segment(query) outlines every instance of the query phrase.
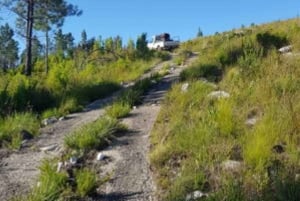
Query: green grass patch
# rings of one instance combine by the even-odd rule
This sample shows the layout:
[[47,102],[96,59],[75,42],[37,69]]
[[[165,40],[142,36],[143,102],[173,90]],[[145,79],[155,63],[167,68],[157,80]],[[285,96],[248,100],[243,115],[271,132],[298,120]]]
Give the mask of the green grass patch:
[[87,152],[93,149],[98,149],[105,145],[106,144],[106,140],[111,137],[111,135],[120,129],[121,127],[117,120],[112,118],[104,117],[85,125],[80,128],[69,134],[65,137],[64,142],[67,148],[68,148],[80,151]]
[[119,118],[126,117],[129,113],[131,111],[131,107],[128,103],[120,102],[122,101],[118,101],[112,104],[112,105],[107,107],[106,110],[106,114],[111,117],[114,118]]
[[94,193],[95,193],[97,186],[97,175],[93,172],[90,170],[85,168],[77,171],[75,176],[76,178],[76,191],[79,196],[83,198]]
[[21,113],[19,114],[15,114],[6,118],[0,120],[0,145],[3,146],[7,146],[13,149],[19,149],[23,140],[21,137],[21,131],[23,130],[27,131],[34,136],[37,136],[39,133],[39,129],[40,127],[39,122],[35,114],[29,113]]

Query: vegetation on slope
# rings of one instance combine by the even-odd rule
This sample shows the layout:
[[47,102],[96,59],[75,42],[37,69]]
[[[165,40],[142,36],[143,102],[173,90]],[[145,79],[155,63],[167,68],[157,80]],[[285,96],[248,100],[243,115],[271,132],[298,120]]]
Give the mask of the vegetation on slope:
[[[233,31],[189,41],[183,45],[181,51],[199,51],[199,60],[181,74],[182,83],[175,85],[169,93],[155,126],[151,139],[153,147],[150,156],[151,162],[157,173],[156,178],[161,190],[160,197],[164,200],[186,200],[188,194],[198,190],[209,195],[202,200],[264,200],[268,201],[277,200],[300,200],[300,187],[299,170],[300,156],[299,151],[300,143],[299,117],[300,111],[300,93],[299,70],[300,60],[297,54],[300,50],[299,45],[300,24],[297,19],[251,27],[237,31]],[[214,99],[209,94],[218,89],[229,93],[231,97]],[[291,54],[279,54],[277,49],[285,45],[292,45],[293,50]],[[188,82],[189,86],[186,92],[181,90],[182,84]]]

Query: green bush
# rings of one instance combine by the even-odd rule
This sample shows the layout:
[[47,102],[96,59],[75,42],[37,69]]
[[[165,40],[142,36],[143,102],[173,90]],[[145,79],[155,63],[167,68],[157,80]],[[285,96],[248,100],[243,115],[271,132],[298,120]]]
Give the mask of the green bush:
[[86,152],[92,149],[97,149],[106,144],[106,139],[108,139],[113,133],[117,131],[120,127],[116,119],[104,117],[100,118],[94,122],[85,125],[71,133],[66,136],[64,140],[66,146],[71,149],[77,150],[81,150],[85,152]]
[[34,114],[28,113],[21,113],[19,114],[15,114],[13,115],[0,120],[0,145],[4,145],[5,144],[14,149],[16,149],[20,148],[22,140],[20,135],[22,130],[25,130],[35,136],[38,135],[39,131],[39,122],[37,118]]
[[110,106],[106,108],[106,114],[111,117],[114,118],[120,118],[124,117],[128,115],[131,109],[131,106],[127,103],[118,101],[114,103]]
[[76,191],[79,196],[82,197],[82,198],[92,194],[93,193],[94,193],[97,187],[97,175],[93,172],[87,169],[81,169],[83,170],[78,170],[75,175],[76,179]]
[[48,160],[44,161],[40,168],[39,185],[33,188],[33,189],[29,195],[25,200],[30,201],[54,201],[59,200],[61,193],[66,189],[67,185],[67,175],[64,173],[58,173],[56,170],[56,165],[54,165],[53,161],[49,161]]

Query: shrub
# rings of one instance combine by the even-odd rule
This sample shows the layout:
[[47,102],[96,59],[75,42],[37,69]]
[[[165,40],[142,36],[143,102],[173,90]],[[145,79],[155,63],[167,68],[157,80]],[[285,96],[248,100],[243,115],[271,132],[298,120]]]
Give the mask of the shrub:
[[120,127],[116,119],[104,117],[100,118],[94,122],[85,125],[71,133],[66,136],[64,140],[65,144],[68,148],[77,150],[88,151],[92,149],[97,149],[104,145],[106,142],[105,140],[110,137],[113,133],[117,131]]
[[131,109],[131,107],[129,103],[117,101],[117,102],[114,103],[110,106],[106,108],[106,114],[111,117],[114,118],[120,118],[124,117],[128,115]]
[[83,108],[78,102],[75,98],[68,98],[60,105],[59,112],[61,114],[68,114],[70,113],[82,111]]
[[94,193],[97,187],[97,175],[93,172],[85,168],[86,169],[79,170],[77,171],[75,176],[76,178],[76,188],[77,194],[81,197],[85,197]]
[[263,32],[265,33],[259,33],[256,35],[256,39],[259,44],[264,48],[264,53],[266,54],[268,50],[272,49],[270,48],[275,48],[277,49],[283,46],[288,44],[288,41],[286,37],[287,36],[279,35],[272,34],[268,32]]
[[32,134],[36,136],[38,133],[39,127],[39,123],[36,116],[34,114],[28,113],[21,113],[19,114],[15,114],[4,119],[0,120],[0,145],[6,144],[12,148],[16,149],[20,148],[22,140],[20,135],[22,130],[25,130]]
[[56,167],[52,161],[47,160],[42,163],[42,164],[40,168],[39,185],[33,188],[32,192],[29,195],[25,200],[32,201],[43,201],[45,200],[50,201],[54,201],[59,200],[60,195],[64,190],[66,188],[67,182],[67,175],[64,173],[59,173],[56,171]]

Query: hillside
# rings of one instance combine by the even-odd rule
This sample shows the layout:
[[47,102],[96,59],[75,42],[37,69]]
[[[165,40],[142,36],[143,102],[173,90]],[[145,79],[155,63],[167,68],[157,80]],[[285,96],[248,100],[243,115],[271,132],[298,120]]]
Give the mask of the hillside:
[[[300,200],[300,95],[300,84],[299,80],[300,72],[300,19],[291,19],[286,21],[281,21],[215,34],[214,36],[202,37],[187,42],[181,45],[179,54],[184,55],[190,52],[199,52],[198,60],[180,74],[181,82],[175,84],[167,95],[153,130],[151,138],[152,148],[150,155],[151,163],[156,175],[156,181],[159,187],[159,196],[161,200],[177,201],[181,200],[234,201],[252,200],[279,201],[293,201]],[[277,49],[291,45],[286,52],[280,53]],[[183,55],[180,62],[184,61]]]

